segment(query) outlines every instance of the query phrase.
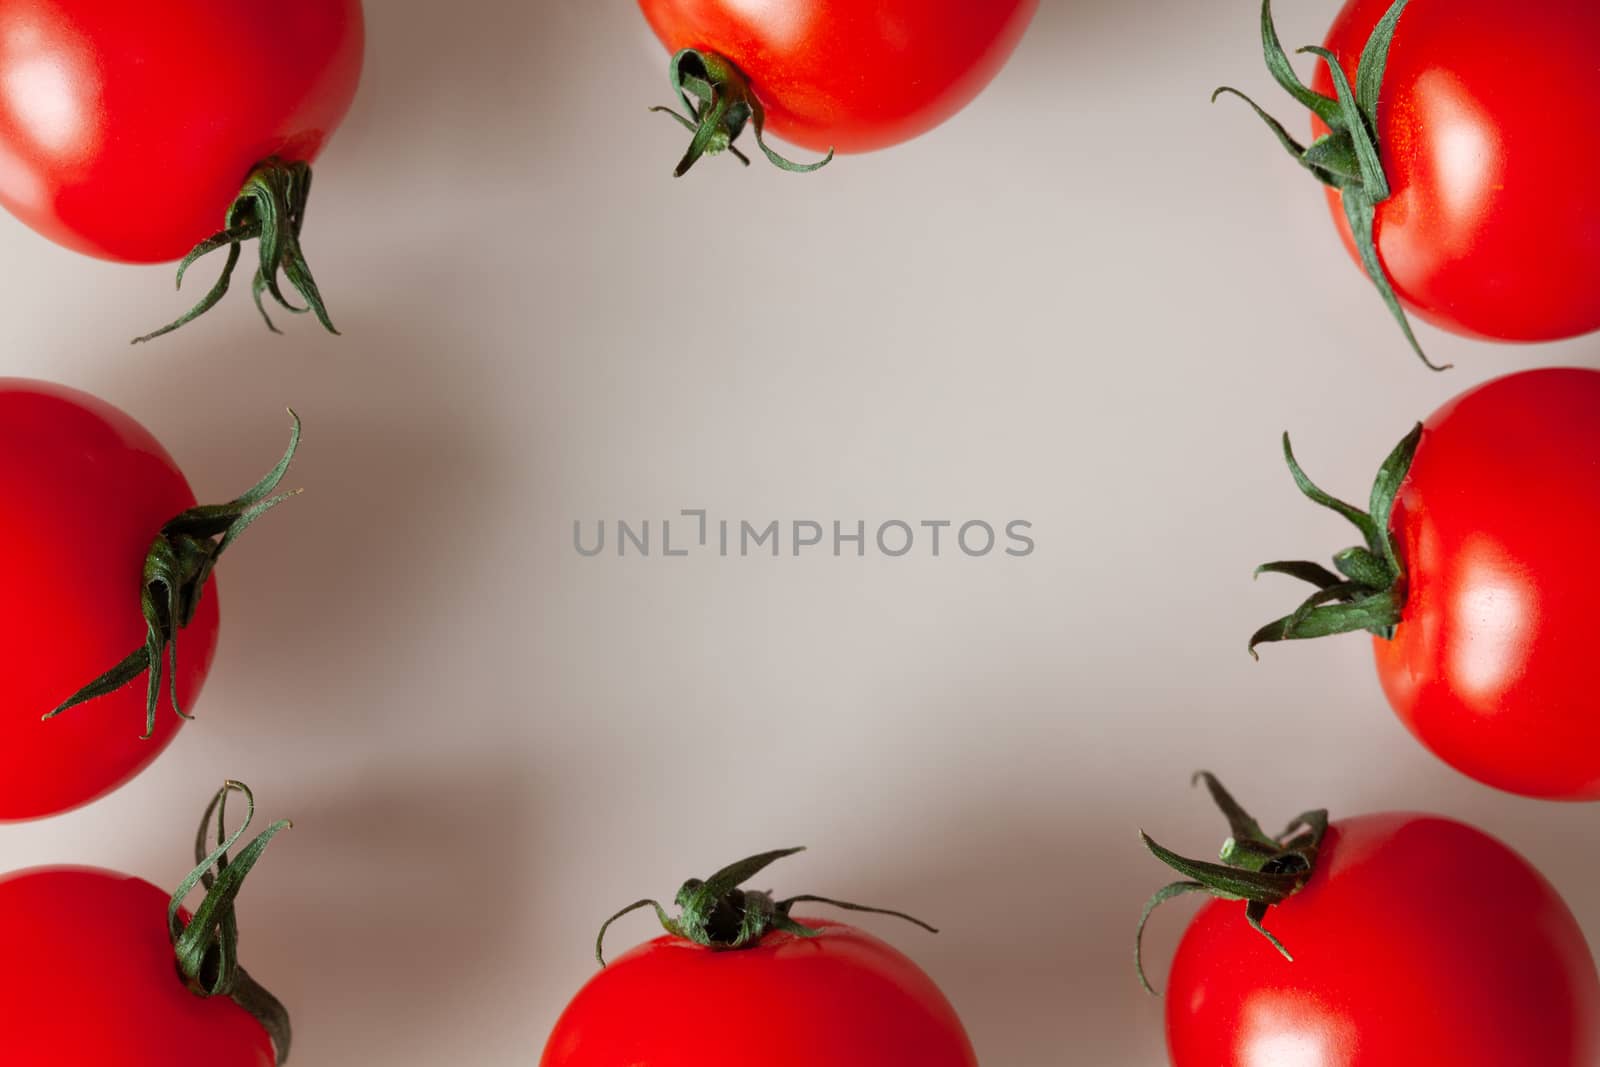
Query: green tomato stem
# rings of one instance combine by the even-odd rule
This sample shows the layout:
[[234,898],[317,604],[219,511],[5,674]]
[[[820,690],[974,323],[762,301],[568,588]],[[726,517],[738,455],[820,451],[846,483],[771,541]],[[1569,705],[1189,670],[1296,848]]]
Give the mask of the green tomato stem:
[[[238,844],[253,820],[256,805],[251,790],[242,783],[230,780],[217,792],[205,810],[195,839],[195,867],[174,892],[169,902],[168,925],[178,969],[190,991],[201,998],[223,996],[231,998],[260,1022],[272,1041],[280,1067],[288,1063],[292,1034],[288,1013],[281,1002],[246,973],[238,964],[238,929],[234,904],[245,880],[273,838],[293,825],[287,819],[272,823],[230,859],[229,852]],[[230,834],[226,829],[226,800],[231,791],[241,794],[247,807],[241,825]],[[183,902],[198,885],[207,894],[187,923],[182,914]],[[215,848],[210,846],[212,819],[215,823]]]
[[144,740],[153,736],[164,674],[169,683],[171,707],[183,719],[193,718],[180,707],[177,691],[178,632],[192,621],[214,567],[228,547],[260,516],[301,491],[295,490],[273,495],[294,458],[301,436],[301,422],[292,409],[290,443],[275,468],[241,496],[225,504],[190,508],[166,523],[153,541],[143,569],[140,599],[147,632],[145,643],[42,717],[48,721],[77,706],[119,690],[143,674],[148,675]]
[[[312,182],[312,169],[304,162],[287,163],[274,157],[261,162],[251,173],[227,212],[224,228],[196,245],[177,267],[176,286],[181,289],[188,268],[199,259],[224,247],[229,251],[218,281],[189,311],[166,326],[134,339],[133,344],[143,343],[175,331],[215,307],[229,291],[232,274],[241,257],[243,242],[257,240],[260,261],[252,281],[252,297],[269,331],[280,333],[268,314],[261,295],[266,292],[280,308],[295,314],[311,311],[328,332],[337,334],[302,250],[300,239]],[[279,279],[281,273],[305,301],[305,306],[293,304],[284,295]]]
[[821,161],[801,165],[784,157],[768,146],[764,138],[765,110],[746,76],[729,60],[713,52],[687,49],[676,52],[670,63],[669,76],[684,112],[663,106],[652,107],[651,112],[665,113],[694,134],[689,147],[674,171],[674,177],[683,177],[703,156],[729,152],[747,167],[751,160],[735,147],[735,142],[748,124],[753,130],[758,147],[775,167],[793,173],[808,173],[820,169],[834,158],[832,148]]
[[682,886],[674,899],[680,915],[672,919],[660,903],[652,899],[640,900],[620,910],[603,924],[596,941],[595,956],[602,968],[606,965],[603,948],[606,932],[619,919],[636,910],[652,908],[665,931],[707,949],[722,951],[752,948],[773,930],[805,938],[816,937],[822,932],[791,919],[791,910],[798,903],[821,903],[847,910],[900,918],[935,934],[936,928],[902,912],[850,903],[813,895],[801,895],[776,901],[770,893],[739,888],[742,884],[778,860],[800,853],[804,848],[790,848],[766,852],[724,867],[707,879],[691,879]]

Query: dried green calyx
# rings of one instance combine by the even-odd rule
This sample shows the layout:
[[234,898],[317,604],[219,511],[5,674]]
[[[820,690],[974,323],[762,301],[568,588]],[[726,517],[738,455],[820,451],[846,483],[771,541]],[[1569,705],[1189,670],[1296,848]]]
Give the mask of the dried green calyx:
[[1231,835],[1220,850],[1220,864],[1189,859],[1166,849],[1141,831],[1141,841],[1155,857],[1185,878],[1154,893],[1143,909],[1136,932],[1134,966],[1145,991],[1156,994],[1148,980],[1142,962],[1142,935],[1152,912],[1163,903],[1175,897],[1201,891],[1223,900],[1244,902],[1247,923],[1270,942],[1287,961],[1294,959],[1287,948],[1262,925],[1270,908],[1302,890],[1314,873],[1318,852],[1328,828],[1328,811],[1318,810],[1301,814],[1276,838],[1265,834],[1257,821],[1242,808],[1211,773],[1202,771],[1195,776],[1195,782],[1203,782],[1229,823]]
[[1240,98],[1254,110],[1289,154],[1323,184],[1338,190],[1361,263],[1416,355],[1432,370],[1448,369],[1429,360],[1417,339],[1389,277],[1378,256],[1375,240],[1376,205],[1389,199],[1392,191],[1379,154],[1377,108],[1395,31],[1409,0],[1395,0],[1366,42],[1359,61],[1356,85],[1352,88],[1336,56],[1324,48],[1309,45],[1297,51],[1315,56],[1326,64],[1337,95],[1331,98],[1317,93],[1298,78],[1282,46],[1271,15],[1270,0],[1262,0],[1261,34],[1267,67],[1274,80],[1298,102],[1313,112],[1331,131],[1308,146],[1302,144],[1250,97],[1229,85],[1214,91],[1213,100],[1226,93]]
[[746,77],[732,62],[713,52],[688,49],[677,52],[670,62],[669,76],[684,113],[663,105],[649,109],[670,116],[694,135],[690,145],[674,172],[675,178],[685,175],[702,156],[728,152],[747,167],[751,160],[734,145],[746,126],[752,127],[757,145],[774,166],[793,173],[807,173],[820,169],[834,158],[831,148],[824,159],[807,165],[790,161],[769,147],[764,138],[765,110]]
[[[204,812],[195,841],[195,868],[173,894],[169,903],[168,925],[179,972],[190,991],[201,998],[227,996],[257,1019],[272,1040],[280,1067],[288,1062],[292,1035],[288,1012],[280,1001],[251,978],[238,964],[239,935],[234,905],[245,879],[275,835],[293,825],[285,819],[272,823],[231,858],[229,854],[247,830],[256,810],[253,795],[246,785],[230,780],[217,792]],[[229,792],[240,792],[246,803],[245,819],[231,834],[226,831],[226,802]],[[186,923],[182,914],[183,902],[198,884],[207,895]],[[216,825],[215,848],[209,846],[213,817]]]
[[291,409],[292,428],[289,446],[276,466],[245,494],[225,504],[193,507],[168,521],[155,537],[144,566],[140,595],[141,611],[146,624],[145,643],[42,717],[47,721],[79,705],[119,690],[142,674],[148,674],[144,739],[153,736],[164,674],[168,677],[172,710],[184,719],[193,718],[180,707],[177,692],[178,633],[192,622],[206,584],[221,554],[260,516],[300,491],[273,494],[293,460],[301,435],[301,422]]
[[804,848],[791,848],[759,854],[723,868],[706,880],[692,879],[683,884],[674,901],[680,913],[676,919],[669,917],[662,905],[651,898],[637,901],[612,916],[602,926],[596,942],[596,959],[604,967],[603,943],[607,931],[614,922],[635,910],[652,907],[666,932],[712,950],[736,950],[754,947],[773,929],[803,938],[817,937],[821,932],[798,922],[789,915],[794,905],[801,903],[820,903],[852,911],[897,917],[937,934],[936,928],[901,912],[860,905],[813,895],[794,896],[780,901],[767,892],[741,889],[741,885],[777,860],[799,853]]
[[[312,312],[328,332],[337,334],[301,248],[300,241],[313,175],[308,164],[268,158],[253,170],[226,214],[223,229],[200,243],[180,262],[175,283],[181,289],[186,272],[193,263],[212,252],[228,248],[227,259],[219,279],[203,298],[181,317],[156,331],[134,339],[134,344],[146,342],[175,331],[213,308],[228,293],[232,275],[242,254],[242,243],[257,240],[260,261],[252,282],[252,297],[268,329],[279,334],[263,303],[262,294],[267,293],[281,309],[297,314]],[[307,303],[303,307],[288,301],[278,280],[281,273]]]
[[1378,636],[1390,639],[1403,614],[1405,601],[1405,574],[1389,528],[1395,498],[1410,469],[1424,430],[1420,422],[1395,448],[1385,460],[1374,483],[1367,513],[1324,492],[1307,477],[1294,457],[1287,433],[1283,439],[1284,456],[1298,487],[1308,499],[1345,517],[1362,533],[1364,545],[1347,548],[1332,558],[1336,572],[1310,561],[1279,561],[1261,565],[1256,572],[1285,574],[1313,584],[1318,589],[1293,612],[1260,628],[1250,639],[1249,648],[1253,657],[1258,644],[1366,630]]

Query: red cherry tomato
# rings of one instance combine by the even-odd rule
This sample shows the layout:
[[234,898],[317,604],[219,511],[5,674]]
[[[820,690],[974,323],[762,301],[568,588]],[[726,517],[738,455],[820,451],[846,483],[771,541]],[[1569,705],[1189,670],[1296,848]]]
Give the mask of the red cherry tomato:
[[1423,743],[1455,767],[1488,784],[1523,795],[1572,800],[1600,800],[1600,658],[1595,655],[1593,614],[1600,592],[1594,554],[1600,543],[1600,372],[1580,369],[1543,369],[1504,377],[1466,392],[1430,416],[1392,514],[1391,529],[1407,578],[1405,612],[1392,640],[1374,639],[1376,662],[1384,689],[1399,716]]
[[1298,610],[1258,630],[1251,644],[1371,630],[1378,672],[1393,709],[1420,740],[1454,767],[1488,784],[1523,795],[1566,800],[1600,800],[1600,713],[1594,696],[1600,683],[1600,659],[1593,654],[1593,612],[1600,590],[1593,552],[1600,541],[1600,372],[1582,369],[1544,369],[1510,375],[1476,387],[1447,404],[1405,438],[1386,461],[1374,489],[1371,515],[1325,496],[1288,457],[1306,495],[1352,519],[1368,543],[1335,556],[1337,574],[1309,561],[1274,562],[1261,569],[1304,579],[1319,588]]
[[243,1008],[225,996],[202,998],[190,991],[176,968],[167,920],[168,894],[144,881],[100,869],[57,867],[28,870],[0,877],[0,957],[11,962],[0,970],[0,1020],[4,1033],[4,1059],[8,1064],[59,1067],[162,1067],[191,1063],[219,1067],[275,1067],[275,1055],[269,1033]]
[[13,607],[0,622],[0,638],[13,653],[0,683],[0,822],[36,818],[69,810],[106,794],[146,767],[170,743],[201,689],[215,652],[219,614],[213,567],[223,551],[254,519],[292,494],[272,495],[292,459],[300,433],[297,419],[288,451],[275,469],[250,490],[227,504],[195,509],[195,496],[170,457],[147,431],[127,415],[94,397],[65,387],[18,379],[0,379],[0,549],[17,562],[9,586]]
[[732,62],[750,81],[766,112],[767,129],[788,141],[816,151],[865,152],[902,142],[936,127],[970,102],[993,78],[1010,55],[1036,10],[1038,0],[777,0],[755,4],[733,0],[640,0],[641,10],[669,52],[691,49],[714,53]]
[[[27,565],[14,567],[8,584],[14,604],[27,606],[0,617],[0,643],[13,650],[11,667],[0,676],[0,821],[36,818],[68,810],[98,798],[134,776],[158,756],[175,737],[182,721],[172,713],[157,715],[153,737],[143,741],[147,693],[137,683],[45,722],[41,717],[145,641],[146,628],[139,610],[140,577],[154,537],[167,521],[197,503],[174,461],[145,429],[121,411],[83,392],[44,383],[0,378],[0,544],[0,554]],[[180,636],[176,678],[179,706],[192,708],[211,664],[217,641],[218,597],[213,577],[199,602],[197,615]]]
[[1329,830],[1310,880],[1300,892],[1270,909],[1264,924],[1294,957],[1290,963],[1247,923],[1243,902],[1214,901],[1203,906],[1181,941],[1165,991],[1168,1043],[1173,1067],[1393,1067],[1404,1064],[1462,1067],[1592,1067],[1600,1055],[1600,979],[1581,930],[1555,890],[1522,857],[1474,828],[1432,816],[1383,814],[1338,821]]
[[[1600,112],[1600,79],[1596,72],[1591,43],[1600,38],[1600,5],[1590,0],[1546,0],[1513,5],[1501,0],[1411,0],[1396,28],[1378,103],[1377,142],[1392,195],[1376,207],[1375,236],[1379,258],[1403,303],[1430,322],[1459,333],[1509,341],[1547,341],[1600,331],[1600,204],[1594,175],[1600,172],[1600,141],[1575,133],[1570,116]],[[1363,47],[1393,0],[1347,0],[1325,40],[1353,84]],[[1355,248],[1337,190],[1327,191],[1336,224],[1353,256]],[[1313,87],[1328,97],[1335,93],[1326,65],[1319,63]],[[1313,131],[1320,138],[1328,127],[1314,118]]]
[[955,1012],[931,979],[898,951],[861,930],[827,920],[800,919],[822,935],[807,939],[776,931],[751,948],[718,952],[672,936],[656,938],[613,961],[582,989],[558,1021],[541,1060],[542,1067],[617,1067],[623,1063],[656,1067],[883,1067],[887,1064],[914,1064],[918,1067],[976,1067],[976,1056]]
[[273,156],[287,163],[312,162],[342,120],[354,97],[362,60],[363,24],[359,0],[285,0],[268,4],[190,0],[11,0],[0,6],[0,204],[49,239],[87,254],[125,262],[174,261],[217,230],[253,168]]

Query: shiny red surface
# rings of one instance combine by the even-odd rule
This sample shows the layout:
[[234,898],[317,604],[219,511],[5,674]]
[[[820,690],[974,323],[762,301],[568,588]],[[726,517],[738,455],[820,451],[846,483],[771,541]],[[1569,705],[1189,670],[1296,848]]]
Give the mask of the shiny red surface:
[[1328,835],[1316,872],[1303,891],[1270,911],[1265,924],[1295,956],[1290,963],[1246,923],[1243,902],[1212,901],[1201,909],[1181,941],[1165,991],[1169,1050],[1173,1067],[1593,1067],[1600,1055],[1600,980],[1578,924],[1551,886],[1519,856],[1476,829],[1437,817],[1385,814],[1339,821]]
[[191,1063],[211,1067],[273,1067],[276,1059],[268,1036],[255,1019],[227,998],[201,998],[188,991],[177,970],[167,928],[168,894],[146,882],[102,869],[59,867],[28,870],[0,877],[0,992],[0,1057],[14,1067],[175,1067]]
[[177,259],[222,226],[225,214],[255,164],[275,155],[287,161],[313,161],[350,106],[360,73],[364,32],[359,0],[282,0],[256,4],[199,0],[8,0],[0,6],[0,203],[30,227],[68,248],[122,262],[157,262]]
[[[1455,332],[1510,341],[1554,340],[1600,330],[1600,142],[1572,117],[1600,113],[1600,83],[1593,48],[1600,35],[1600,5],[1591,0],[1544,0],[1521,4],[1495,0],[1412,0],[1397,26],[1378,109],[1380,152],[1394,195],[1376,209],[1376,239],[1380,257],[1403,301],[1426,320]],[[1348,0],[1326,39],[1353,84],[1362,47],[1393,0]],[[1336,224],[1354,253],[1337,192],[1329,192]],[[1313,87],[1331,96],[1334,88],[1323,64]]]
[[583,987],[558,1021],[540,1061],[543,1067],[882,1067],[895,1063],[924,1067],[977,1067],[976,1056],[955,1012],[932,981],[906,957],[879,939],[836,921],[800,919],[824,933],[813,940],[772,933],[753,949],[717,953],[668,936],[653,940],[616,959]]
[[1600,599],[1596,552],[1600,542],[1600,371],[1544,368],[1501,378],[1466,392],[1429,418],[1409,476],[1397,499],[1391,524],[1409,579],[1404,617],[1392,641],[1374,640],[1378,670],[1390,702],[1413,733],[1447,762],[1481,781],[1519,794],[1560,799],[1600,800],[1600,656],[1596,655],[1595,609]]
[[[143,643],[146,631],[139,604],[145,556],[163,523],[196,503],[187,482],[159,443],[128,415],[87,394],[42,382],[0,378],[0,556],[13,562],[6,581],[10,610],[0,614],[0,646],[8,649],[8,668],[0,673],[0,821],[42,817],[71,809],[109,792],[152,762],[174,738],[181,724],[164,693],[153,738],[144,741],[146,688],[143,679],[46,722],[40,717]],[[177,692],[183,707],[191,712],[216,650],[218,602],[214,577],[205,589],[194,623],[179,633]]]
[[964,107],[997,75],[1037,10],[1038,0],[729,0],[640,0],[641,10],[670,53],[689,47],[719,53],[748,75],[767,113],[769,131],[792,143],[817,151],[865,152],[902,142],[932,129]]

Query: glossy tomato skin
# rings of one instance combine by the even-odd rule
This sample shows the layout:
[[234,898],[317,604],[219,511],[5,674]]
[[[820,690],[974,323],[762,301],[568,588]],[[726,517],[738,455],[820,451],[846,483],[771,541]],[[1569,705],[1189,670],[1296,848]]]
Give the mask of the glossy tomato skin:
[[896,949],[860,930],[834,921],[801,919],[823,935],[809,940],[773,932],[753,949],[715,952],[672,937],[657,938],[611,962],[580,991],[557,1023],[541,1059],[542,1067],[752,1067],[883,1067],[888,1064],[915,1064],[919,1067],[977,1067],[975,1053],[954,1010],[928,976]]
[[1374,639],[1376,663],[1385,692],[1400,718],[1423,743],[1456,768],[1492,786],[1528,796],[1573,800],[1600,800],[1600,656],[1596,655],[1593,614],[1600,592],[1594,554],[1600,542],[1600,371],[1555,368],[1515,374],[1475,387],[1428,418],[1411,470],[1396,500],[1391,527],[1407,576],[1405,612],[1392,640]]
[[109,871],[88,868],[56,867],[27,870],[0,877],[0,960],[0,1032],[4,1033],[5,1062],[20,1067],[166,1067],[190,1063],[218,1067],[274,1067],[275,1055],[268,1034],[252,1016],[226,997],[202,999],[189,991],[178,973],[167,929],[168,894],[147,882]]
[[1600,1055],[1600,980],[1580,927],[1553,888],[1522,857],[1473,827],[1431,816],[1386,814],[1343,820],[1332,825],[1311,880],[1301,892],[1270,911],[1265,924],[1295,956],[1289,963],[1246,923],[1243,903],[1214,901],[1202,907],[1179,945],[1165,994],[1168,1042],[1173,1067],[1391,1067],[1414,1064],[1459,1067],[1593,1067]]
[[[157,533],[167,521],[196,503],[191,490],[170,456],[148,432],[125,413],[83,392],[41,382],[0,378],[0,554],[16,562],[6,584],[15,609],[0,613],[0,645],[11,650],[10,667],[0,674],[0,822],[51,816],[97,799],[135,775],[170,745],[181,724],[164,692],[153,738],[142,740],[146,716],[144,679],[45,722],[40,717],[143,643],[145,627],[139,603],[144,560]],[[204,590],[193,622],[178,635],[178,696],[185,711],[192,711],[215,652],[219,618],[214,576]]]
[[254,166],[275,155],[287,162],[314,161],[354,99],[362,61],[364,30],[360,0],[285,0],[268,4],[183,0],[8,0],[0,6],[0,203],[30,227],[69,249],[134,264],[174,260],[221,227],[226,213]]
[[[1574,129],[1569,116],[1600,112],[1600,78],[1596,77],[1591,43],[1600,37],[1600,5],[1590,0],[1545,0],[1525,5],[1496,0],[1413,0],[1404,11],[1395,33],[1378,109],[1379,150],[1394,195],[1375,209],[1377,251],[1397,292],[1409,308],[1433,324],[1466,335],[1509,341],[1548,341],[1600,331],[1600,204],[1593,175],[1600,172],[1600,143]],[[1393,0],[1347,0],[1325,41],[1354,85],[1361,48]],[[1334,218],[1352,255],[1355,249],[1335,190],[1328,191]],[[1328,96],[1335,91],[1325,65],[1319,65],[1314,87]],[[1315,135],[1327,128],[1313,120]]]
[[1039,0],[770,0],[757,4],[732,0],[639,0],[642,12],[670,53],[689,48],[717,53],[730,60],[748,76],[767,113],[768,130],[792,143],[817,151],[864,152],[900,143],[932,129],[966,106],[998,73],[1031,21]]

